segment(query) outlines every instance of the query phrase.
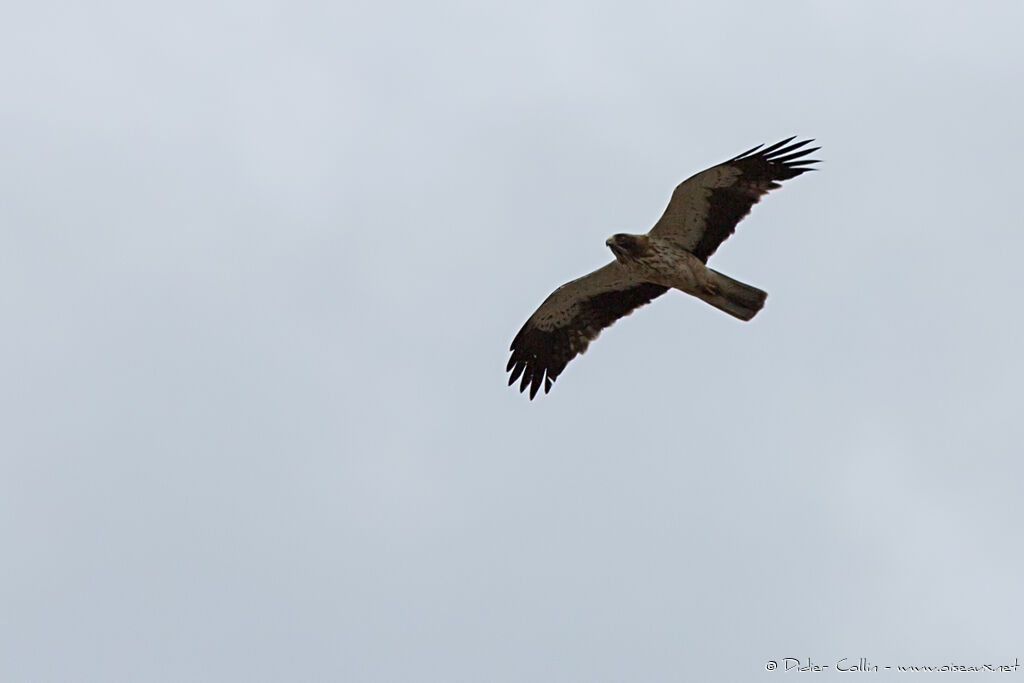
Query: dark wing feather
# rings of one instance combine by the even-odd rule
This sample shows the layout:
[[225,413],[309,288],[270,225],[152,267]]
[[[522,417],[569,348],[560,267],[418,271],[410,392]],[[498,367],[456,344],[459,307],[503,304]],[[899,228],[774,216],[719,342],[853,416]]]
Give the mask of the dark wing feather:
[[646,282],[635,281],[630,272],[616,261],[600,269],[560,287],[547,298],[525,324],[510,345],[511,356],[506,369],[510,372],[509,385],[520,379],[520,392],[530,388],[530,400],[535,397],[542,384],[546,394],[558,376],[575,356],[584,352],[601,331],[622,317],[667,291],[666,287]]
[[737,224],[766,193],[781,186],[780,182],[814,169],[808,165],[818,162],[805,156],[821,148],[805,148],[812,140],[794,142],[792,137],[762,149],[760,145],[723,163],[695,175],[681,183],[675,190],[665,212],[651,231],[651,235],[672,239],[705,262],[734,231]]

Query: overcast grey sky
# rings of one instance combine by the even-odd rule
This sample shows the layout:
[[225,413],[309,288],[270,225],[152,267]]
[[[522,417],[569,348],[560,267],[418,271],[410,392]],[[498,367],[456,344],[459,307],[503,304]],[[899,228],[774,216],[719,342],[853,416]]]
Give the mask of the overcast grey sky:
[[[1008,2],[341,3],[184,1],[173,3],[25,3],[7,8],[0,30],[0,296],[5,332],[0,337],[0,680],[7,682],[222,681],[640,682],[789,680],[783,657],[884,665],[1005,664],[1024,657],[1022,514],[1021,187],[1024,5]],[[755,145],[794,135],[818,138],[821,171],[797,178],[759,204],[712,260],[714,268],[770,292],[766,308],[746,325],[676,292],[611,327],[563,372],[551,394],[531,402],[504,384],[509,340],[553,287],[608,262],[607,235],[648,230],[682,178]],[[882,671],[888,681],[927,675]]]

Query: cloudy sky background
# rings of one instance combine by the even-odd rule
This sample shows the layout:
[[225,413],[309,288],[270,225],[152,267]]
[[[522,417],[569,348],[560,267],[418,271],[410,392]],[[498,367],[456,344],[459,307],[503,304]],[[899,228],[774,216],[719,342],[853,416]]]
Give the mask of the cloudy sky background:
[[[5,332],[0,337],[0,681],[741,681],[781,679],[784,656],[824,665],[867,656],[872,664],[1005,664],[1022,657],[1022,322],[1020,186],[1024,7],[1014,2],[554,3],[186,2],[29,3],[10,8],[0,29],[0,300]],[[605,237],[648,230],[677,181],[752,146],[795,135],[817,137],[825,163],[762,202],[712,260],[715,268],[770,292],[765,310],[747,325],[676,292],[608,330],[533,404],[504,385],[509,340],[552,288],[609,261]]]

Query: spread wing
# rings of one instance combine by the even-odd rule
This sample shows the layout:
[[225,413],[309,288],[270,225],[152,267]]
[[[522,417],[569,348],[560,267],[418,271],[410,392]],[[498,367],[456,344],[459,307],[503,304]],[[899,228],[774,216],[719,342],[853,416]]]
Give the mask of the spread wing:
[[690,177],[676,188],[664,213],[649,234],[670,239],[705,262],[734,231],[738,222],[749,213],[753,205],[771,190],[781,187],[780,182],[814,169],[807,166],[818,161],[804,157],[820,148],[801,149],[813,140],[807,140],[789,144],[795,139],[792,137],[763,149],[760,145],[725,162]]
[[601,331],[629,313],[667,291],[666,287],[637,280],[630,271],[616,261],[556,289],[527,321],[511,343],[511,356],[506,369],[511,372],[509,386],[521,377],[520,392],[530,386],[530,400],[534,398],[543,382],[546,394],[555,380],[572,358],[584,352]]

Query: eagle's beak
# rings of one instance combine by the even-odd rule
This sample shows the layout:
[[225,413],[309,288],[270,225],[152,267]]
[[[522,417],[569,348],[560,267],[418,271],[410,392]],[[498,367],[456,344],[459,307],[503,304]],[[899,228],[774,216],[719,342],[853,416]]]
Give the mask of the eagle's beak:
[[617,261],[624,262],[625,257],[625,253],[614,238],[610,238],[606,240],[606,246],[611,250]]

